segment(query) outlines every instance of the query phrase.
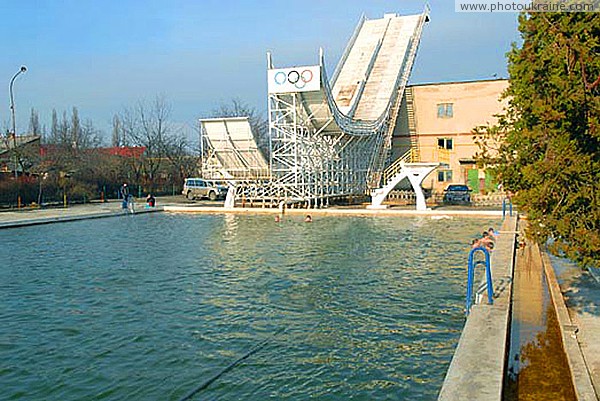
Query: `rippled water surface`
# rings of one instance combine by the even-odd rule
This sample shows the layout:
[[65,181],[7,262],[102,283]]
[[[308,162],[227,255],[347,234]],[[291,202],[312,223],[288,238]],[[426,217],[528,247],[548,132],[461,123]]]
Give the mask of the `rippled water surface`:
[[0,399],[49,400],[179,400],[261,343],[259,349],[194,396],[193,400],[308,400],[393,400],[436,399],[462,328],[468,240],[495,222],[487,220],[430,220],[425,218],[317,217],[313,223],[303,223],[300,216],[285,217],[281,223],[275,223],[272,216],[194,215],[152,214],[0,230]]

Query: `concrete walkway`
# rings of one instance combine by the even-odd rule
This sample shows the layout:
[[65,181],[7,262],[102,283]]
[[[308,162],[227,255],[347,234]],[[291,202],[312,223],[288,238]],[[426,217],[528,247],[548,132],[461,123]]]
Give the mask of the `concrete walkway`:
[[545,258],[546,264],[551,266],[556,276],[562,299],[566,308],[563,319],[563,329],[566,335],[578,346],[583,359],[578,370],[580,377],[575,377],[575,382],[584,378],[580,376],[588,375],[593,387],[587,399],[595,399],[600,401],[600,283],[597,279],[597,270],[592,273],[584,270],[572,263],[556,258],[550,259],[547,255]]
[[[5,211],[0,212],[0,229],[16,227],[86,219],[121,216],[125,213],[119,200],[112,200],[105,203],[97,202],[81,205],[70,205],[66,208],[28,209]],[[433,219],[448,219],[470,217],[479,218],[486,217],[499,218],[503,213],[499,210],[490,210],[478,208],[468,208],[464,209],[449,207],[423,211],[416,211],[413,207],[407,208],[393,208],[377,210],[370,210],[360,206],[343,206],[319,209],[286,209],[284,213],[291,214],[331,215],[380,216],[429,216]],[[181,196],[165,196],[157,198],[157,207],[153,209],[146,209],[143,200],[136,203],[135,213],[140,213],[164,211],[180,213],[204,213],[219,214],[224,213],[247,214],[276,214],[281,212],[278,208],[263,208],[259,207],[249,208],[237,207],[233,209],[225,209],[222,202],[203,201],[199,202],[190,201]]]
[[498,401],[502,400],[502,391],[509,324],[509,314],[510,310],[517,217],[507,217],[502,225],[501,232],[491,256],[492,280],[494,287],[494,305],[487,305],[487,296],[483,297],[484,302],[473,306],[466,322],[454,355],[444,381],[438,400],[449,401],[461,400]]
[[[105,203],[93,203],[81,205],[72,205],[66,208],[30,209],[25,209],[17,211],[5,211],[0,213],[0,229],[12,228],[17,227],[79,220],[120,216],[130,213],[123,210],[120,201],[113,201]],[[135,213],[142,213],[162,211],[162,207],[158,207],[153,209],[146,209],[143,204],[136,204]]]
[[[434,219],[451,219],[456,217],[491,218],[498,218],[502,217],[502,210],[462,209],[439,209],[419,211],[413,208],[407,209],[367,209],[363,207],[329,207],[331,208],[313,209],[305,209],[301,208],[291,209],[285,209],[284,214],[304,215],[308,214],[321,216],[328,215],[385,216],[430,216]],[[278,208],[263,208],[259,207],[251,208],[238,207],[232,208],[225,208],[221,205],[217,206],[179,205],[165,205],[163,210],[167,212],[186,213],[220,213],[243,214],[278,214],[282,211]]]

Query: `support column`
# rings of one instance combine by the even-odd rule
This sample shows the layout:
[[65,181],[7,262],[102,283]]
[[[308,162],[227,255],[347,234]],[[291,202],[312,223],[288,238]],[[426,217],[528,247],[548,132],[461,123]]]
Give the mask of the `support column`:
[[237,187],[232,185],[230,186],[229,186],[228,190],[224,204],[224,208],[227,209],[231,209],[235,208],[235,197],[237,189]]
[[416,198],[416,210],[423,211],[427,210],[426,202],[425,199],[424,194],[422,190],[421,184],[424,180],[426,176],[430,172],[426,172],[428,173],[424,175],[418,174],[408,174],[407,176],[414,190]]
[[374,209],[378,208],[382,208],[382,203],[393,188],[404,178],[408,178],[414,190],[416,197],[416,210],[421,211],[427,210],[424,194],[421,185],[425,178],[434,170],[439,166],[439,164],[425,163],[414,163],[402,165],[401,170],[393,177],[388,182],[383,188],[376,189],[371,192],[372,201],[369,207]]

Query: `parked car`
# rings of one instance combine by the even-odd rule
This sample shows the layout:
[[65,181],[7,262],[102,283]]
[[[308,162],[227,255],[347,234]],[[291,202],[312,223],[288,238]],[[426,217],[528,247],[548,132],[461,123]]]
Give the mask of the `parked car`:
[[457,184],[451,184],[444,190],[443,203],[448,204],[471,204],[471,196],[470,198],[471,189],[467,185]]
[[182,195],[186,196],[189,200],[207,198],[213,201],[219,199],[223,199],[226,197],[228,189],[224,183],[198,178],[187,178],[185,180]]

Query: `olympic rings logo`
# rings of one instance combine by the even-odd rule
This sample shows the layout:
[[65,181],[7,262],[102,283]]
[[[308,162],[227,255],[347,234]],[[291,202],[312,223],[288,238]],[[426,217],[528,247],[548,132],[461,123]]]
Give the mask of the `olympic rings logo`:
[[289,71],[287,74],[282,71],[277,72],[274,77],[274,80],[277,85],[282,85],[287,82],[293,85],[298,89],[304,88],[308,82],[312,81],[313,77],[313,73],[310,69],[306,69],[301,72],[294,70]]

